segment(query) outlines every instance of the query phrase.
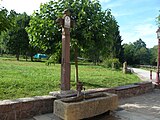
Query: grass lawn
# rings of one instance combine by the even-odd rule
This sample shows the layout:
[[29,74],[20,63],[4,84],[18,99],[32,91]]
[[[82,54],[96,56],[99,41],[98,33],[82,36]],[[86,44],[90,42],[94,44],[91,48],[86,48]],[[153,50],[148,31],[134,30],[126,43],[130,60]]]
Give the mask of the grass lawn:
[[[44,62],[35,62],[17,61],[13,58],[11,59],[0,57],[0,100],[7,99],[14,99],[22,97],[26,97],[42,95],[49,95],[47,94],[51,91],[57,90],[60,90],[60,64],[53,65],[49,66],[46,66]],[[100,66],[86,65],[79,65],[79,79],[84,83],[84,87],[87,89],[92,88],[99,88],[112,87],[124,85],[133,83],[138,82],[140,82],[140,79],[136,76],[132,74],[123,74],[122,71],[114,71],[104,68]],[[72,65],[71,68],[71,83],[72,89],[75,89],[74,70],[74,65]]]

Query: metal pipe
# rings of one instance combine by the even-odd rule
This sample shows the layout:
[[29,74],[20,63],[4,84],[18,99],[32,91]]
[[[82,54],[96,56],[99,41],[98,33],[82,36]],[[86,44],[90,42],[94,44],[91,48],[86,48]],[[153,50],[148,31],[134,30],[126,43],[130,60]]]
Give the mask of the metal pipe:
[[160,39],[158,39],[158,57],[157,66],[157,70],[156,75],[157,73],[156,78],[156,83],[159,84],[160,83],[159,78],[159,71],[160,59]]
[[150,80],[152,80],[152,70],[150,70]]

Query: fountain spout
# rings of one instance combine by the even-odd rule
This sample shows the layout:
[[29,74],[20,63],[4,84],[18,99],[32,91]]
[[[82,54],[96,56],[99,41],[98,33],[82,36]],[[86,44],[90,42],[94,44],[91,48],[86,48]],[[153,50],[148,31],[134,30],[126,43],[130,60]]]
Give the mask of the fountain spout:
[[83,88],[83,83],[82,82],[78,82],[77,85],[77,96],[78,98],[81,94],[81,92]]
[[85,87],[83,87],[84,92],[83,93],[83,98],[85,101]]

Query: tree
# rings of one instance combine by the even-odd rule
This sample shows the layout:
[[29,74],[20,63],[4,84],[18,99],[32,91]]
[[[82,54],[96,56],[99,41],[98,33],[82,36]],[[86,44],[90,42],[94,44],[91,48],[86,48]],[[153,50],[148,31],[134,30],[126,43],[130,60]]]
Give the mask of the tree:
[[[93,19],[93,21],[96,21],[99,25],[98,24],[96,28],[96,23],[93,24],[93,28],[91,30],[92,32],[90,33],[94,35],[93,38],[91,36],[91,40],[90,44],[92,44],[86,48],[90,51],[87,51],[88,55],[93,57],[95,57],[90,59],[95,60],[95,62],[100,60],[100,56],[102,61],[103,60],[110,58],[120,58],[122,62],[122,59],[124,58],[120,57],[123,53],[123,51],[121,43],[122,42],[119,30],[119,26],[118,26],[116,21],[114,17],[111,13],[111,10],[109,9],[104,12],[102,12],[97,21]],[[97,13],[94,14],[97,15]],[[99,21],[101,22],[98,22]],[[89,48],[91,49],[88,49]]]
[[136,50],[138,50],[143,47],[147,48],[146,47],[146,45],[144,41],[143,42],[141,38],[138,38],[140,39],[135,42],[133,42],[133,46],[134,45]]
[[127,64],[131,65],[134,64],[134,59],[133,61],[134,55],[134,45],[131,43],[127,44],[125,44],[123,45],[124,49],[124,59],[127,63]]
[[119,58],[122,63],[123,61],[123,46],[120,44],[122,44],[122,40],[120,34],[119,27],[116,20],[115,19],[111,14],[110,16],[111,18],[109,22],[110,25],[107,27],[109,27],[108,29],[109,43],[107,44],[110,44],[106,47],[109,47],[109,53],[108,53],[111,58]]
[[146,45],[144,41],[141,40],[143,39],[140,39],[135,42],[128,44],[124,44],[124,57],[126,62],[127,60],[128,64],[132,65],[135,64],[149,64],[150,54],[148,48],[146,48]]
[[3,55],[3,53],[7,53],[6,42],[8,40],[6,40],[8,36],[7,32],[1,32],[0,39],[0,54]]
[[[9,35],[8,35],[10,28],[11,30],[13,26],[14,28],[15,22],[15,16],[16,12],[13,10],[12,9],[9,13],[4,7],[2,11],[1,12],[1,13],[5,13],[5,15],[3,14],[1,14],[0,20],[1,18],[0,22],[1,20],[0,24],[1,22],[2,26],[0,29],[1,29],[0,34],[0,43],[1,51],[1,55],[4,53],[8,53],[9,51],[7,48],[7,43],[9,40]],[[6,24],[8,25],[5,25]]]
[[57,17],[58,18],[57,14],[57,10],[53,7],[55,4],[56,8],[57,2],[50,1],[49,3],[41,4],[40,8],[40,12],[38,11],[36,11],[32,14],[31,19],[29,25],[26,29],[28,33],[30,38],[30,42],[31,46],[35,46],[39,49],[47,53],[53,53],[57,52],[57,49],[54,48],[56,48],[58,44],[61,39],[61,30],[58,26],[56,22]]
[[158,52],[157,54],[158,50],[158,46],[157,45],[155,46],[154,47],[150,49],[150,64],[153,65],[157,65],[157,58]]
[[[54,53],[58,51],[56,50],[61,48],[60,44],[61,42],[61,29],[62,28],[57,25],[56,20],[58,17],[62,17],[62,13],[64,9],[69,8],[71,12],[71,18],[76,21],[76,26],[72,29],[71,30],[71,45],[74,44],[74,41],[77,41],[77,44],[81,53],[78,55],[81,55],[88,58],[93,60],[95,63],[100,60],[100,57],[109,56],[109,47],[107,47],[112,45],[113,46],[118,48],[115,48],[115,54],[119,54],[120,47],[116,47],[121,45],[122,41],[120,37],[117,23],[115,19],[111,14],[111,10],[102,11],[101,5],[99,4],[98,0],[60,0],[58,1],[51,1],[40,6],[40,10],[33,13],[29,24],[30,25],[27,29],[28,35],[29,33],[30,38],[33,37],[33,39],[29,42],[33,45],[31,46],[36,46],[40,49],[47,53]],[[109,31],[112,27],[116,28],[112,30],[112,34],[113,33],[111,37],[109,37],[110,32]],[[114,41],[114,44],[111,44],[111,41]],[[120,43],[116,44],[117,40]],[[120,55],[115,55],[115,57],[119,56]],[[111,27],[111,23],[112,21],[112,25]],[[58,48],[56,47],[59,46]]]
[[143,47],[139,48],[141,49],[136,50],[134,55],[135,61],[137,64],[144,65],[149,64],[149,59],[150,55],[149,57],[149,52],[147,48]]
[[3,8],[0,8],[0,27],[1,25],[0,30],[0,36],[2,32],[6,31],[12,26],[12,22],[8,14],[7,8],[6,10],[3,6]]
[[7,46],[11,54],[15,54],[17,59],[18,60],[19,60],[19,56],[20,54],[25,55],[27,54],[29,47],[29,41],[28,34],[25,29],[26,25],[27,27],[29,23],[29,17],[26,13],[20,14],[18,14],[14,12],[12,15],[12,17],[14,21],[14,26],[10,29],[8,33],[9,37],[7,44]]
[[146,47],[146,45],[144,41],[141,40],[143,39],[140,39],[133,43],[134,47],[135,45],[134,59],[135,63],[138,64],[149,64],[149,51]]
[[8,40],[8,31],[12,26],[13,28],[13,21],[11,15],[12,17],[12,13],[13,11],[8,12],[8,10],[7,9],[3,7],[4,8],[0,8],[0,48],[1,54],[2,56],[4,52],[7,52],[6,43],[7,38]]

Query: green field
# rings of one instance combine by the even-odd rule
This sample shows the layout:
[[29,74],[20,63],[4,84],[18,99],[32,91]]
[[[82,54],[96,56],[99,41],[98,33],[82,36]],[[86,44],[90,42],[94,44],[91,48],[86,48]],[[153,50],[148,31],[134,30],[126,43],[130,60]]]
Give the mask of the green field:
[[[53,65],[49,66],[46,66],[44,62],[35,62],[17,61],[14,59],[0,57],[0,99],[14,99],[22,97],[26,97],[44,95],[49,95],[47,94],[51,91],[57,90],[60,90],[60,64]],[[88,65],[84,64],[85,65],[79,65],[79,79],[84,83],[84,87],[87,89],[94,88],[98,88],[113,87],[118,86],[139,82],[140,80],[138,77],[132,74],[123,74],[122,71],[115,71],[104,68],[101,66]],[[75,89],[74,70],[74,65],[72,65],[71,68],[71,83],[72,89]]]

